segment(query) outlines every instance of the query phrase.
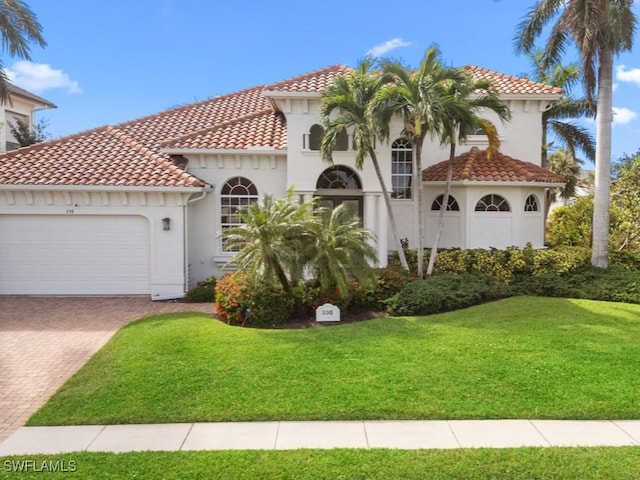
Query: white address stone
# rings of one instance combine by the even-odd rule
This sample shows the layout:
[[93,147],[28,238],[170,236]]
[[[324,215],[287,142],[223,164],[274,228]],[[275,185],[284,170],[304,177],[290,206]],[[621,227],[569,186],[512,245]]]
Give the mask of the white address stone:
[[323,304],[325,305],[319,306],[316,310],[316,322],[340,322],[340,310],[337,306],[327,303]]

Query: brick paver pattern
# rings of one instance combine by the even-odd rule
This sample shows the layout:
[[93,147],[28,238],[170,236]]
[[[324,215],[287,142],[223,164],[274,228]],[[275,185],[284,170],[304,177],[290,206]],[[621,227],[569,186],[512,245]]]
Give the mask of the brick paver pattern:
[[175,302],[153,302],[147,297],[40,297],[0,296],[0,443],[27,421],[30,416],[49,399],[51,395],[87,361],[122,326],[137,319],[156,314],[186,311],[213,313],[213,304],[191,304]]

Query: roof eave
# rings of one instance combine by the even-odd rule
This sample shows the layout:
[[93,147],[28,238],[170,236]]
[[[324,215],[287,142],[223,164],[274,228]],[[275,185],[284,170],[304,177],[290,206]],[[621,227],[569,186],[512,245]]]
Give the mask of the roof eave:
[[120,185],[75,185],[53,184],[0,184],[0,190],[26,191],[24,190],[47,191],[53,190],[56,191],[121,191],[139,192],[143,191],[156,192],[193,193],[211,191],[214,187],[208,184],[201,186],[142,186]]
[[261,147],[241,149],[228,149],[206,148],[189,148],[170,147],[159,150],[163,153],[170,155],[208,154],[211,155],[220,155],[224,154],[231,155],[287,155],[287,149],[281,149]]
[[[481,180],[455,180],[451,182],[451,186],[465,186],[476,187],[497,186],[508,187],[512,186],[521,187],[525,186],[529,187],[548,188],[560,188],[564,186],[564,183],[554,182],[526,181],[507,181],[491,180],[487,181]],[[445,186],[447,182],[445,181],[437,181],[423,180],[423,184],[427,186]]]

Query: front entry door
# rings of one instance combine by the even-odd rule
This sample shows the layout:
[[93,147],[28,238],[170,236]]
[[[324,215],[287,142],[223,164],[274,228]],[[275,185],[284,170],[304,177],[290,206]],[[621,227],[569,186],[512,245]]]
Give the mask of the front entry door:
[[347,196],[321,195],[318,204],[321,206],[333,209],[340,205],[344,205],[346,210],[352,215],[358,217],[362,222],[363,218],[363,196]]

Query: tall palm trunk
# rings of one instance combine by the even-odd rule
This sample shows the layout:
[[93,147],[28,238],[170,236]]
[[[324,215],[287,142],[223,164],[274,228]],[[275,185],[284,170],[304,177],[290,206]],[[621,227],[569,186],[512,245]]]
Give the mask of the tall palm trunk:
[[[391,205],[391,201],[377,158],[375,151],[371,146],[369,149],[369,154],[373,164],[375,172],[382,190],[386,208],[395,243],[396,243],[398,254],[401,265],[406,271],[410,271],[410,270],[398,232],[396,225],[395,218]],[[380,233],[385,234],[385,231]]]
[[611,175],[610,171],[611,155],[611,134],[613,114],[612,109],[612,88],[613,66],[613,55],[611,49],[601,49],[599,58],[598,81],[598,95],[596,121],[596,146],[594,207],[593,222],[592,253],[591,264],[597,267],[604,268],[608,267],[608,246],[610,193]]
[[415,200],[417,204],[418,226],[417,267],[417,275],[419,279],[422,279],[424,275],[424,226],[422,184],[421,159],[423,138],[418,137],[414,144],[415,157],[414,161],[415,165],[415,169],[413,177],[415,194]]
[[434,267],[439,243],[444,226],[444,219],[450,195],[454,163],[456,144],[452,142],[450,145],[450,154],[448,163],[445,190],[442,203],[440,207],[438,223],[431,251],[428,265],[426,275],[429,276],[432,274]]

